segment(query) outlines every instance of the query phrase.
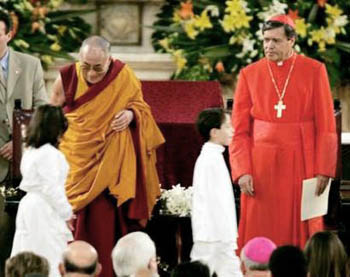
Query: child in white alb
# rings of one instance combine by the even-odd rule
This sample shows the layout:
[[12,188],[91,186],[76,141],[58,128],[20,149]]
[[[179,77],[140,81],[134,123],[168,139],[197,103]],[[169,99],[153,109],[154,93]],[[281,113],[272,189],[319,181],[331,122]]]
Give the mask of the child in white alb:
[[27,193],[20,202],[16,219],[16,229],[11,256],[23,251],[31,251],[48,259],[50,266],[50,277],[55,277],[60,276],[58,266],[64,250],[67,246],[67,242],[74,239],[71,232],[73,216],[72,208],[67,199],[64,186],[69,168],[68,164],[63,154],[57,149],[58,141],[65,131],[67,127],[67,121],[60,107],[56,107],[49,105],[42,105],[36,110],[29,125],[25,141],[27,148],[24,152],[20,167],[23,178],[20,184],[20,188]]
[[230,115],[220,108],[211,108],[202,111],[199,115],[196,123],[198,131],[206,141],[196,162],[194,170],[193,183],[192,216],[192,227],[194,244],[191,253],[191,260],[199,260],[205,262],[209,267],[212,272],[216,272],[219,277],[241,277],[242,273],[240,269],[240,261],[234,252],[237,247],[237,223],[233,189],[230,175],[225,162],[223,155],[226,146],[230,144],[233,134]]

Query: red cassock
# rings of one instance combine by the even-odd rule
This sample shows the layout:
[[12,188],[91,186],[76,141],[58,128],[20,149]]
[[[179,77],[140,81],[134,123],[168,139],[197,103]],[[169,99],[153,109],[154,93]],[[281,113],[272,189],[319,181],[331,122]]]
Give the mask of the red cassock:
[[232,121],[235,132],[230,149],[230,158],[233,180],[237,181],[243,174],[252,174],[255,193],[253,197],[242,194],[238,242],[240,250],[248,240],[257,236],[264,236],[270,238],[278,245],[291,244],[303,247],[310,236],[315,232],[323,229],[323,222],[321,217],[302,222],[300,217],[301,202],[302,180],[320,175],[334,177],[336,165],[337,139],[333,109],[333,103],[326,70],[324,65],[317,61],[298,54],[295,63],[283,101],[286,106],[281,118],[277,118],[277,112],[274,108],[279,99],[271,78],[268,68],[269,63],[280,92],[283,88],[293,61],[293,57],[286,60],[280,66],[265,58],[244,68],[240,73],[235,95]]

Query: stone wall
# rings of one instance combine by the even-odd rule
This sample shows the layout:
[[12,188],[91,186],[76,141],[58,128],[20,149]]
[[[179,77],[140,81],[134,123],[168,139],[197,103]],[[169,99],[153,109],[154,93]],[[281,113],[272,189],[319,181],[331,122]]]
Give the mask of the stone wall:
[[117,53],[153,53],[154,51],[151,42],[152,29],[146,26],[152,26],[161,7],[164,2],[163,0],[96,0],[94,1],[90,0],[87,4],[81,5],[65,4],[62,9],[79,9],[81,10],[96,9],[96,12],[90,13],[82,16],[85,20],[93,26],[93,33],[106,37],[112,44],[112,52]]

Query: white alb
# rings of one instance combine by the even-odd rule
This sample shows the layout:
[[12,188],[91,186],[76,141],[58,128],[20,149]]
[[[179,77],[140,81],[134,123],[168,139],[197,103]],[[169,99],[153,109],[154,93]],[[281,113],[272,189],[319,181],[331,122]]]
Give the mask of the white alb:
[[27,192],[27,193],[20,202],[16,220],[16,229],[11,256],[13,256],[22,251],[31,251],[47,258],[50,264],[50,277],[59,276],[58,267],[63,251],[67,247],[67,242],[73,240],[72,234],[65,222],[72,217],[72,208],[67,199],[64,186],[69,168],[68,164],[63,154],[57,149],[50,144],[46,144],[38,148],[30,148],[26,149],[23,155],[20,168],[23,178],[19,188]]

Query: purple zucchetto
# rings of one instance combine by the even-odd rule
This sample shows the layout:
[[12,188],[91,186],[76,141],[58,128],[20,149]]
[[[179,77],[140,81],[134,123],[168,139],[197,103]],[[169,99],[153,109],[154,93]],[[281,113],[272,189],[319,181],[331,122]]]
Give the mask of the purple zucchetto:
[[243,249],[245,257],[254,262],[261,264],[267,264],[272,253],[276,248],[277,247],[274,242],[273,242],[269,239],[265,237],[255,237],[247,242],[244,247]]

